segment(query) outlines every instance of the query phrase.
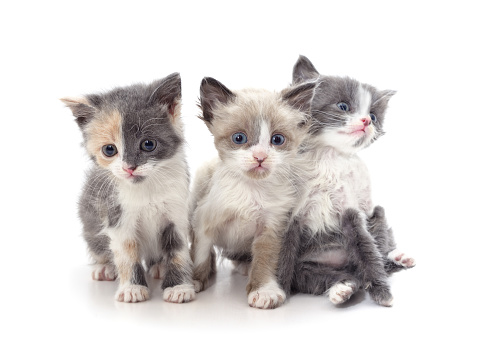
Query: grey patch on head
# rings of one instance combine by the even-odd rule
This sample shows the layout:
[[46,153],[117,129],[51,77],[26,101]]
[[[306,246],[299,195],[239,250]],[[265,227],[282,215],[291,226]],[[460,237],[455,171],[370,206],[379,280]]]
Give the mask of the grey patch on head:
[[135,263],[132,268],[132,275],[130,283],[133,285],[139,285],[147,287],[148,286],[146,281],[144,268],[143,267],[140,263]]
[[[396,92],[391,90],[380,91],[368,84],[361,84],[357,80],[347,77],[340,77],[320,75],[311,62],[305,56],[300,56],[294,67],[293,79],[293,83],[296,84],[317,78],[319,83],[312,102],[311,111],[313,119],[313,124],[311,130],[311,134],[317,134],[326,129],[336,129],[345,126],[351,112],[356,111],[360,108],[359,93],[359,87],[361,86],[371,94],[372,101],[370,113],[374,113],[377,117],[377,121],[373,124],[377,130],[372,142],[385,133],[382,128],[387,105],[389,100]],[[340,102],[343,102],[349,105],[350,110],[346,112],[339,109],[336,104]]]
[[202,115],[204,120],[208,123],[212,123],[213,118],[213,109],[217,107],[220,104],[224,105],[226,104],[235,98],[235,94],[224,85],[217,80],[213,78],[209,77],[202,78],[200,89],[200,107],[202,110]]
[[311,109],[311,106],[317,84],[316,82],[309,82],[297,85],[285,90],[282,95],[282,99],[286,102],[292,107],[302,112],[309,113]]
[[307,81],[308,80],[317,79],[320,75],[311,62],[306,56],[300,55],[293,69],[293,83],[296,84]]

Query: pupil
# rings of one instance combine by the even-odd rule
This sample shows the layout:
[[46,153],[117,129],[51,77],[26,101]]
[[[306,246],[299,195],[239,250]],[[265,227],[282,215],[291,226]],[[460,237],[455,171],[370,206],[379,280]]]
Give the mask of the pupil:
[[241,135],[237,135],[239,136],[236,136],[236,141],[241,142],[243,138]]

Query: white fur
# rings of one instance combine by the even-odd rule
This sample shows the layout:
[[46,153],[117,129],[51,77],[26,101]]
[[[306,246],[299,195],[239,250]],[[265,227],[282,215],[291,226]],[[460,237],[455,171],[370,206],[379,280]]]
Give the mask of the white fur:
[[147,287],[139,285],[131,285],[121,285],[118,289],[115,297],[117,301],[122,302],[140,302],[148,300],[150,296],[149,290]]
[[351,297],[355,290],[356,286],[355,282],[349,281],[340,282],[332,286],[325,294],[329,297],[330,301],[336,305],[340,304],[346,301]]
[[196,294],[193,284],[183,284],[172,287],[166,288],[163,293],[163,299],[168,302],[177,303],[181,303],[188,302],[194,299]]
[[95,264],[93,268],[92,277],[93,280],[106,281],[111,281],[115,280],[117,276],[114,265],[110,264]]
[[416,264],[415,259],[412,258],[399,251],[400,250],[396,249],[388,253],[388,258],[394,262],[394,263],[402,266],[407,268],[414,267]]
[[285,292],[280,288],[275,280],[271,280],[271,281],[264,285],[262,287],[255,291],[250,292],[248,296],[248,304],[252,307],[263,309],[271,309],[276,307],[280,305],[285,301],[286,297]]

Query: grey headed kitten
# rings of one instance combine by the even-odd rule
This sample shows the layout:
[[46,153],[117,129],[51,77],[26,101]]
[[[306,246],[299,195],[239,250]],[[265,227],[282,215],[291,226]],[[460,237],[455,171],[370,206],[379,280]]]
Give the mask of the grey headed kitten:
[[373,87],[350,78],[320,75],[308,59],[301,55],[294,68],[293,83],[298,84],[308,81],[318,82],[311,110],[313,120],[304,156],[317,165],[306,185],[311,190],[301,204],[300,214],[293,219],[287,232],[282,249],[282,260],[278,273],[283,289],[314,294],[326,294],[335,305],[344,302],[356,291],[361,288],[367,289],[374,301],[384,306],[392,306],[392,297],[387,280],[388,274],[401,269],[413,267],[416,261],[397,250],[392,231],[387,224],[383,208],[372,204],[369,174],[363,162],[356,154],[359,150],[368,146],[384,134],[382,127],[388,102],[394,91],[380,91]]
[[77,98],[66,98],[61,100],[71,109],[83,134],[84,146],[92,161],[79,203],[79,213],[83,226],[83,235],[87,243],[89,252],[95,262],[92,278],[96,280],[113,280],[119,277],[119,286],[115,297],[117,301],[132,302],[146,301],[150,296],[143,263],[145,263],[152,277],[162,279],[163,297],[165,301],[180,303],[192,300],[195,296],[192,280],[192,264],[187,241],[189,226],[188,216],[189,176],[183,148],[184,137],[183,126],[180,115],[181,97],[181,78],[177,72],[165,78],[146,85],[140,84],[115,89],[105,93],[87,95]]
[[219,157],[204,165],[197,171],[192,192],[192,230],[193,236],[192,253],[197,291],[207,288],[215,272],[215,255],[214,246],[219,249],[223,257],[233,260],[238,269],[245,268],[249,275],[247,289],[249,306],[263,309],[274,308],[282,304],[286,295],[278,284],[276,273],[282,239],[299,196],[300,174],[298,149],[307,135],[308,128],[307,119],[315,84],[310,82],[276,93],[258,89],[244,89],[233,92],[213,78],[204,78],[201,85],[200,105],[203,113],[202,118],[213,135]]

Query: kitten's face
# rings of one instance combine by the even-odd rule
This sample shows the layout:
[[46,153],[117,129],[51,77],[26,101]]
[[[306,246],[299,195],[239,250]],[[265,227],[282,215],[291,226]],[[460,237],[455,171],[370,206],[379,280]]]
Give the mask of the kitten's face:
[[[235,171],[239,170],[242,174],[251,179],[264,179],[273,174],[282,174],[285,166],[294,159],[300,144],[307,134],[307,128],[305,115],[302,109],[308,108],[315,85],[311,85],[296,95],[289,96],[287,91],[282,95],[260,90],[244,90],[233,93],[228,90],[220,92],[221,88],[228,89],[215,84],[216,80],[213,84],[202,83],[202,94],[201,99],[204,118],[210,130],[214,136],[215,144],[221,160],[227,168]],[[223,93],[227,94],[223,98],[224,103],[217,101],[209,101]],[[293,109],[294,104],[301,110]]]
[[129,183],[138,183],[152,176],[158,176],[159,166],[174,155],[182,142],[182,136],[179,115],[180,82],[179,75],[171,75],[163,80],[147,85],[136,85],[125,88],[119,88],[104,94],[92,95],[77,99],[67,99],[63,100],[72,110],[83,132],[86,149],[98,166],[110,170],[115,177]]
[[360,83],[353,79],[345,77],[333,77],[319,75],[307,58],[301,57],[294,68],[294,82],[299,82],[304,80],[315,79],[320,83],[316,90],[312,105],[313,126],[311,132],[320,138],[323,144],[333,147],[344,153],[354,153],[363,148],[368,146],[384,133],[382,127],[388,102],[394,91],[380,91],[369,85]]

